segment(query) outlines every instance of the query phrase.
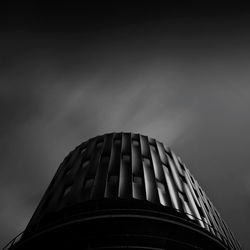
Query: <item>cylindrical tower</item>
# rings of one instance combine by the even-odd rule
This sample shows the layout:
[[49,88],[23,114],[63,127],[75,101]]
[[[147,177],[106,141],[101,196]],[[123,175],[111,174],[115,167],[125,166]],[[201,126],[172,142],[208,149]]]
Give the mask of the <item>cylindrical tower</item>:
[[143,135],[131,133],[112,133],[93,138],[76,147],[62,162],[36,210],[22,235],[20,235],[19,240],[13,240],[6,248],[22,250],[23,249],[114,249],[118,248],[143,249],[241,249],[239,244],[209,199],[184,164],[169,148],[165,148],[162,143]]

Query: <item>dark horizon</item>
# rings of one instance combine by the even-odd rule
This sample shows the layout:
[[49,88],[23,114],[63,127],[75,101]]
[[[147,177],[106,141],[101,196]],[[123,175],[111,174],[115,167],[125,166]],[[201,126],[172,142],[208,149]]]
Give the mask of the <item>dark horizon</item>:
[[63,4],[59,6],[14,6],[4,9],[0,24],[1,38],[1,72],[0,76],[1,126],[1,147],[0,190],[2,201],[0,212],[0,239],[2,247],[16,235],[24,229],[60,163],[68,153],[83,141],[99,134],[116,131],[138,132],[157,139],[173,149],[187,165],[245,249],[250,247],[248,226],[250,203],[249,137],[250,75],[249,69],[250,59],[250,28],[249,7],[224,4],[216,6],[209,4],[202,6],[189,4],[178,6],[135,5],[125,6],[108,5],[96,6],[77,6]]

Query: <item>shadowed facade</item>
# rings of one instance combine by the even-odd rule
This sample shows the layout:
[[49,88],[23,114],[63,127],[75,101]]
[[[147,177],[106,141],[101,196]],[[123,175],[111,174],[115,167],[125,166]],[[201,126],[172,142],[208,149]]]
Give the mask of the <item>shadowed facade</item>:
[[240,245],[211,202],[184,164],[169,148],[165,148],[161,142],[143,135],[130,133],[113,133],[93,138],[76,147],[62,162],[23,234],[18,239],[14,239],[5,249],[45,249],[49,248],[72,249],[80,245],[82,249],[113,249],[121,247],[132,249],[241,249]]

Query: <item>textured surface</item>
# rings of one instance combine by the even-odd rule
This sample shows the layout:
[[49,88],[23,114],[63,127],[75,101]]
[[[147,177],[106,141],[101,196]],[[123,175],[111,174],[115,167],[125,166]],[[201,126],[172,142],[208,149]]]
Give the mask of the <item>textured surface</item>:
[[188,220],[193,221],[219,239],[231,249],[239,249],[241,248],[213,205],[180,159],[169,149],[164,148],[163,144],[155,140],[143,135],[127,133],[115,133],[93,138],[88,141],[83,143],[70,153],[63,161],[26,229],[39,230],[39,226],[47,215],[62,210],[66,207],[73,206],[91,200],[97,200],[105,198],[118,199],[116,198],[129,199],[146,200],[152,203],[171,208],[177,211],[181,214],[185,214]]

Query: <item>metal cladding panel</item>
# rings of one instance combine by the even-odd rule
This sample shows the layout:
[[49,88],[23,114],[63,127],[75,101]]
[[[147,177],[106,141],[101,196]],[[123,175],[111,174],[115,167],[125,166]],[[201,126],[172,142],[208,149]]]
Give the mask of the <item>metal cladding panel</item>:
[[143,200],[173,209],[188,220],[193,222],[219,239],[227,246],[231,249],[241,249],[239,244],[197,182],[193,177],[180,159],[170,149],[166,149],[161,142],[143,135],[130,133],[112,133],[93,138],[83,143],[77,147],[64,159],[27,227],[39,231],[39,225],[41,225],[47,216],[70,206],[78,205],[90,200],[97,200],[106,198],[111,199],[132,199]]
[[133,198],[137,199],[146,200],[146,196],[145,183],[143,169],[143,163],[142,165],[140,150],[139,137],[137,138],[134,136],[132,140],[131,148],[132,164],[132,185]]

